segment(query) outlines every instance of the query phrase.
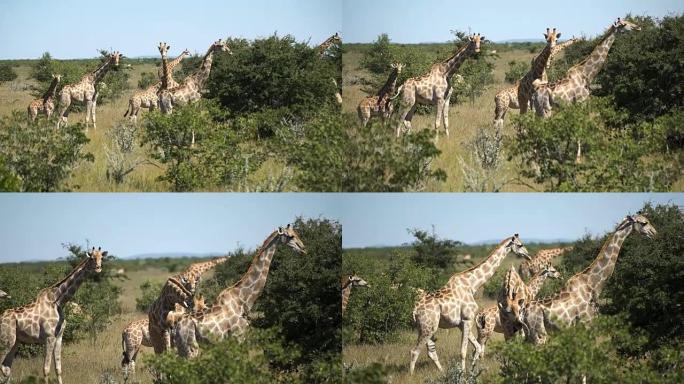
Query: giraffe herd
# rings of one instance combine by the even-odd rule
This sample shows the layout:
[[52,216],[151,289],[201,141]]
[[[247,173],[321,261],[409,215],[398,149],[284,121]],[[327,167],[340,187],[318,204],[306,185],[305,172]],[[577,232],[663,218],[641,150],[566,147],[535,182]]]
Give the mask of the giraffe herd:
[[[553,258],[573,249],[569,247],[540,250],[534,257],[530,256],[517,234],[503,240],[484,260],[474,267],[453,274],[441,289],[430,293],[418,288],[414,288],[417,294],[412,315],[418,338],[414,347],[410,350],[409,373],[413,376],[422,345],[426,346],[428,356],[433,362],[439,371],[444,371],[436,350],[435,333],[440,327],[446,329],[457,327],[461,329],[462,337],[460,348],[461,370],[466,371],[468,343],[473,346],[471,370],[483,355],[488,341],[494,332],[503,333],[506,342],[518,334],[526,341],[537,345],[546,343],[549,332],[579,323],[589,323],[597,313],[600,294],[613,272],[624,240],[634,231],[652,240],[658,232],[646,217],[640,213],[626,216],[607,239],[595,259],[588,267],[569,278],[561,288],[550,296],[540,299],[536,297],[547,278],[558,279],[562,276],[551,263]],[[506,256],[511,252],[525,259],[520,269],[528,279],[527,284],[513,266],[506,272],[495,305],[481,308],[475,299],[476,292],[491,278]],[[367,285],[366,281],[355,274],[343,279],[342,300],[343,314],[355,281],[360,281]]]
[[[207,306],[203,295],[197,293],[202,274],[229,260],[225,257],[192,264],[182,272],[168,278],[157,298],[149,308],[147,317],[132,321],[122,330],[121,343],[123,351],[121,364],[125,382],[135,373],[135,360],[142,346],[152,347],[156,355],[175,348],[181,357],[192,358],[198,355],[201,344],[207,343],[233,336],[241,340],[250,325],[247,319],[252,308],[264,289],[268,276],[271,262],[279,245],[284,245],[298,254],[306,254],[306,248],[298,232],[290,224],[272,231],[256,253],[248,269],[236,283],[220,292],[211,306]],[[0,316],[0,381],[7,382],[11,375],[11,367],[20,344],[45,344],[45,355],[43,373],[47,384],[53,359],[58,382],[62,384],[62,337],[67,326],[64,311],[69,306],[73,312],[81,307],[70,301],[87,276],[102,272],[102,262],[109,252],[94,247],[86,252],[86,257],[62,280],[40,291],[35,301],[23,306],[6,310]],[[11,298],[6,292],[0,290],[0,299]]]

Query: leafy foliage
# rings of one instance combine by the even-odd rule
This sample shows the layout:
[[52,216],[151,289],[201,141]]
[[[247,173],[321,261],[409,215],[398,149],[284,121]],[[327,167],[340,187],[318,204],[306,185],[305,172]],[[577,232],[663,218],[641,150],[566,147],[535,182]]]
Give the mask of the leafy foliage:
[[137,84],[138,88],[144,90],[160,81],[159,80],[158,75],[153,72],[142,72]]
[[390,130],[378,124],[371,123],[364,129],[357,129],[357,121],[351,116],[342,117],[331,113],[321,115],[304,126],[291,125],[288,129],[281,129],[278,134],[288,157],[288,162],[300,170],[295,179],[299,189],[310,191],[402,191],[423,189],[429,180],[443,180],[446,174],[440,169],[432,169],[431,162],[439,153],[432,140],[432,132],[425,130],[396,139]]
[[418,229],[413,229],[409,231],[416,239],[413,244],[415,254],[412,258],[413,262],[418,265],[429,268],[434,268],[445,269],[450,267],[455,264],[458,251],[458,246],[463,244],[457,241],[448,239],[439,239],[433,229],[432,233]]
[[370,48],[364,52],[361,62],[361,67],[367,69],[372,73],[380,75],[385,73],[395,59],[392,50],[389,37],[385,32],[377,37],[376,41],[372,44]]
[[9,63],[0,63],[0,83],[4,82],[9,81],[15,80],[18,76],[14,70],[13,69],[11,64]]
[[530,70],[530,65],[527,63],[513,60],[508,63],[509,67],[504,76],[505,80],[506,81],[511,84],[515,84],[519,80]]
[[[530,114],[513,117],[517,131],[516,140],[508,142],[511,157],[517,157],[524,167],[520,171],[521,175],[531,178],[538,183],[543,183],[548,191],[638,191],[667,190],[676,179],[681,168],[681,154],[663,152],[665,141],[657,134],[673,130],[679,135],[680,128],[663,128],[653,131],[650,124],[626,125],[627,115],[621,110],[615,110],[606,99],[591,99],[584,103],[574,104],[556,109],[554,115],[546,119],[539,119]],[[581,165],[576,163],[577,139],[581,140],[583,157]]]
[[30,124],[26,122],[25,116],[16,110],[11,116],[0,118],[0,158],[4,159],[7,169],[21,179],[21,191],[34,191],[45,192],[71,189],[64,182],[72,173],[74,169],[84,162],[93,161],[93,155],[84,151],[85,144],[89,141],[84,132],[82,124],[74,124],[56,130],[53,122],[40,119]]
[[149,310],[151,305],[158,297],[164,283],[154,283],[147,280],[140,285],[141,295],[135,299],[136,304],[136,308],[138,311],[147,313]]

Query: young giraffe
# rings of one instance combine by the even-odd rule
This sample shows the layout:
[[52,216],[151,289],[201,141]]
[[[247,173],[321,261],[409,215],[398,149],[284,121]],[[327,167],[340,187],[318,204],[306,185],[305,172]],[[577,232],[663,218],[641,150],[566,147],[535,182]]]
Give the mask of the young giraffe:
[[[133,123],[137,123],[137,116],[141,108],[146,108],[153,111],[158,105],[158,99],[157,94],[161,86],[161,80],[155,84],[147,88],[147,89],[135,92],[129,100],[129,106],[123,117],[129,116],[129,118]],[[186,49],[177,58],[167,63],[168,70],[171,75],[168,80],[170,88],[172,88],[179,85],[173,78],[172,73],[175,68],[190,52]],[[160,67],[158,71],[158,77],[161,79],[163,75],[163,68]]]
[[[495,109],[494,126],[499,128],[503,126],[504,119],[509,108],[512,109],[519,109],[518,96],[518,92],[519,80],[515,85],[501,90],[495,95]],[[552,49],[547,64],[542,72],[541,79],[542,82],[547,82],[548,78],[547,71],[556,56],[560,54],[565,49],[580,40],[573,37],[573,38],[565,42],[557,44]],[[531,67],[533,69],[536,57],[531,60]],[[532,104],[530,99],[530,106]]]
[[523,261],[519,267],[520,274],[524,279],[528,279],[532,276],[538,274],[546,265],[550,264],[553,259],[573,249],[573,246],[568,247],[545,249],[540,250],[532,259]]
[[185,271],[168,279],[159,296],[151,305],[148,314],[150,340],[156,354],[162,353],[168,349],[171,345],[170,332],[171,330],[165,322],[168,312],[173,310],[175,304],[179,303],[186,306],[189,304],[190,298],[194,297],[194,293],[203,273],[221,263],[227,261],[226,256],[209,261],[191,264]]
[[[618,33],[642,29],[638,26],[628,21],[618,18],[616,22],[612,24],[589,56],[579,63],[569,69],[565,76],[554,83],[546,84],[539,81],[533,82],[534,94],[532,98],[533,105],[537,115],[541,117],[550,117],[552,107],[564,102],[569,103],[581,102],[587,99],[590,93],[590,85],[603,66]],[[578,138],[577,163],[581,158],[581,143]]]
[[612,236],[608,237],[597,257],[587,268],[570,278],[560,292],[547,299],[536,301],[529,301],[521,300],[514,304],[519,306],[519,319],[526,331],[527,340],[537,344],[545,343],[548,331],[558,329],[561,325],[570,326],[578,321],[587,323],[592,320],[597,311],[597,305],[599,297],[607,281],[612,274],[622,245],[625,239],[635,230],[650,239],[656,236],[657,232],[645,216],[638,214],[633,216],[627,216],[617,227]]
[[[337,32],[327,39],[317,47],[319,57],[323,58],[327,56],[328,49],[334,45],[340,45],[342,42],[341,36]],[[335,78],[331,78],[336,90],[335,97],[337,103],[341,105],[343,101],[341,93],[337,80]]]
[[52,80],[49,87],[42,97],[43,98],[35,99],[28,105],[28,115],[29,121],[34,122],[37,116],[40,112],[44,113],[47,119],[49,120],[55,108],[54,100],[58,84],[61,80],[61,75],[52,74]]
[[[129,376],[135,374],[135,361],[140,350],[141,346],[153,347],[149,335],[149,319],[145,318],[132,321],[126,326],[122,332],[122,337],[123,357],[121,364],[125,381],[127,381]],[[207,307],[205,303],[204,296],[193,297],[193,313],[198,313],[204,311]],[[185,308],[180,304],[176,303],[174,311],[168,314],[166,320],[166,326],[172,329],[175,324],[176,317],[172,313],[181,311],[185,312]],[[173,338],[170,339],[173,343]]]
[[53,356],[58,383],[62,383],[61,353],[62,345],[62,338],[66,323],[63,311],[65,304],[71,299],[86,277],[91,273],[101,273],[102,258],[107,256],[107,252],[93,247],[91,251],[86,253],[86,258],[81,262],[61,281],[39,292],[35,301],[22,307],[8,309],[0,317],[0,357],[2,375],[8,382],[11,374],[11,366],[20,343],[45,343],[45,357],[43,369],[45,381],[47,384]]
[[[481,348],[471,333],[471,324],[474,319],[478,309],[474,296],[478,289],[490,279],[507,254],[511,251],[524,257],[529,257],[528,252],[520,240],[518,234],[517,234],[502,241],[490,255],[479,264],[462,272],[458,272],[451,277],[443,288],[433,293],[426,294],[420,298],[413,311],[413,318],[418,331],[418,338],[415,346],[411,351],[410,372],[412,376],[423,343],[427,345],[428,355],[440,371],[442,370],[435,347],[435,343],[432,339],[438,328],[446,328],[461,327],[462,337],[460,354],[461,360],[461,367],[465,372],[468,341],[472,343],[478,356]],[[473,366],[477,360],[473,360]]]
[[387,118],[389,118],[392,112],[393,108],[391,100],[395,94],[398,77],[404,66],[404,64],[398,63],[392,63],[391,66],[392,70],[386,82],[376,95],[364,98],[359,104],[357,108],[358,115],[361,120],[364,128],[372,117],[381,117],[383,124]]
[[402,124],[409,133],[411,129],[411,121],[417,107],[416,103],[423,104],[436,105],[437,109],[435,120],[435,132],[437,140],[440,127],[443,121],[446,136],[449,137],[448,124],[448,113],[450,100],[446,96],[451,89],[450,84],[451,79],[455,72],[467,58],[480,51],[480,44],[486,39],[478,34],[469,37],[468,44],[456,52],[453,56],[442,62],[434,64],[429,72],[419,77],[410,78],[404,82],[400,101],[401,109],[400,120],[397,126],[396,135],[400,136]]
[[347,277],[342,279],[342,316],[344,316],[351,292],[353,287],[367,287],[368,283],[360,277],[355,274],[352,274]]
[[[560,274],[551,264],[546,264],[543,269],[530,280],[528,284],[523,283],[512,265],[504,280],[505,284],[497,301],[497,305],[493,305],[479,311],[475,319],[475,324],[477,331],[477,340],[481,347],[481,353],[478,358],[483,356],[485,352],[487,342],[494,332],[503,333],[506,340],[509,340],[520,328],[517,324],[517,320],[511,321],[510,317],[506,316],[505,308],[509,299],[527,298],[529,300],[535,298],[546,278],[560,278]],[[510,288],[515,285],[515,289]]]
[[104,62],[95,70],[85,75],[78,83],[65,85],[61,90],[59,94],[60,100],[60,108],[59,115],[60,119],[57,124],[58,129],[62,125],[66,125],[68,121],[68,110],[73,100],[86,103],[86,110],[85,123],[87,129],[89,121],[93,123],[93,128],[96,128],[96,120],[97,84],[100,83],[109,70],[113,67],[118,67],[120,59],[124,57],[117,51],[108,54]]
[[240,338],[249,327],[247,317],[252,307],[262,292],[266,283],[271,262],[279,245],[284,244],[299,254],[306,254],[305,247],[302,241],[290,224],[284,228],[279,228],[268,236],[254,257],[248,270],[236,284],[222,291],[217,297],[213,306],[197,316],[185,315],[177,322],[175,329],[175,338],[176,346],[180,355],[187,358],[194,358],[199,352],[199,343],[219,339],[223,339],[230,335]]

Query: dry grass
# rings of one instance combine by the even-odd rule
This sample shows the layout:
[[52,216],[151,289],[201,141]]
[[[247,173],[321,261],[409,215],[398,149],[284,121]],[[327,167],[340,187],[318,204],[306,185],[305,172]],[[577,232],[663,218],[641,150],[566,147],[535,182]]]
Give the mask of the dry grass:
[[[121,382],[123,381],[120,363],[122,357],[121,332],[128,322],[135,319],[144,318],[145,314],[137,311],[135,307],[135,298],[141,295],[139,285],[146,280],[162,283],[170,274],[164,269],[145,269],[128,273],[129,278],[118,283],[123,289],[121,298],[122,314],[113,319],[112,323],[107,330],[97,336],[95,340],[87,339],[63,346],[62,357],[63,378],[66,383],[97,383],[103,374],[108,373]],[[12,378],[19,379],[31,375],[42,377],[44,356],[37,356],[29,359],[18,357],[14,360],[12,371]],[[144,367],[143,356],[153,353],[150,348],[143,347],[138,357],[136,366],[137,378],[141,383],[151,383],[152,379]],[[51,370],[51,377],[56,377],[53,366]]]

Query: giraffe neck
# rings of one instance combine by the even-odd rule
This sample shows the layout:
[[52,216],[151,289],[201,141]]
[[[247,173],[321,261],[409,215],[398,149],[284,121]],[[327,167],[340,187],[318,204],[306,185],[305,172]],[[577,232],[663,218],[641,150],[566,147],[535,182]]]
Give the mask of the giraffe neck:
[[465,59],[474,53],[474,49],[471,48],[471,44],[468,44],[455,53],[455,54],[444,62],[444,76],[448,79],[450,79],[457,69],[461,66]]
[[61,281],[52,286],[53,300],[59,306],[61,306],[70,300],[82,283],[89,272],[88,264],[92,259],[86,258],[73,269],[69,275],[68,275]]
[[476,291],[478,289],[491,278],[509,251],[506,246],[511,238],[507,238],[482,262],[466,271],[456,274],[450,279],[450,283],[458,281],[458,277],[463,277],[467,280],[468,284],[472,291]]
[[550,58],[552,49],[548,43],[540,54],[534,59],[533,64],[531,71],[531,78],[536,79],[541,78],[545,70],[547,65]]
[[397,68],[394,68],[386,82],[378,93],[379,99],[383,99],[385,95],[392,95],[396,89],[396,85],[398,77],[398,72]]
[[550,60],[553,60],[554,58],[568,47],[576,42],[578,40],[572,39],[556,45],[553,49],[551,53]]
[[534,299],[537,295],[547,277],[546,273],[542,273],[537,275],[530,279],[527,285],[527,289],[529,296],[530,300]]
[[[176,66],[178,66],[180,62],[184,59],[187,54],[186,52],[182,52],[179,56],[172,60],[167,62],[167,69],[169,76],[172,76],[174,70]],[[162,66],[163,67],[159,69],[158,74],[159,78],[163,80],[164,74],[163,64]]]
[[351,293],[352,285],[353,284],[349,283],[342,287],[342,314],[344,315],[349,299]]
[[274,231],[265,241],[259,251],[254,257],[252,262],[248,270],[234,286],[223,291],[216,300],[217,304],[221,302],[221,297],[229,292],[237,292],[243,309],[243,313],[248,312],[261,294],[265,286],[271,262],[277,248],[278,242],[278,232]]
[[201,66],[193,76],[194,79],[197,84],[199,89],[201,89],[208,78],[209,77],[213,61],[214,47],[212,46],[205,55],[202,62]]
[[616,31],[614,27],[611,27],[606,33],[605,35],[589,56],[585,59],[581,65],[581,71],[589,82],[594,79],[606,61],[609,51],[616,38]]
[[318,52],[320,57],[324,56],[326,51],[333,45],[334,41],[334,36],[331,36],[326,40],[318,46]]
[[625,221],[623,221],[613,235],[609,237],[603,245],[597,257],[590,266],[581,273],[590,277],[587,279],[590,289],[594,292],[596,297],[601,292],[605,284],[612,274],[621,248],[624,241],[633,230],[633,226]]
[[55,97],[58,80],[54,77],[48,89],[44,95],[42,100],[46,101],[50,99]]
[[169,67],[169,63],[166,54],[162,54],[162,68],[161,85],[160,90],[164,90],[169,88],[169,84],[172,82],[171,75],[171,70]]
[[96,84],[102,80],[110,68],[111,66],[111,58],[110,58],[99,66],[97,69],[90,74],[93,80],[93,84]]

